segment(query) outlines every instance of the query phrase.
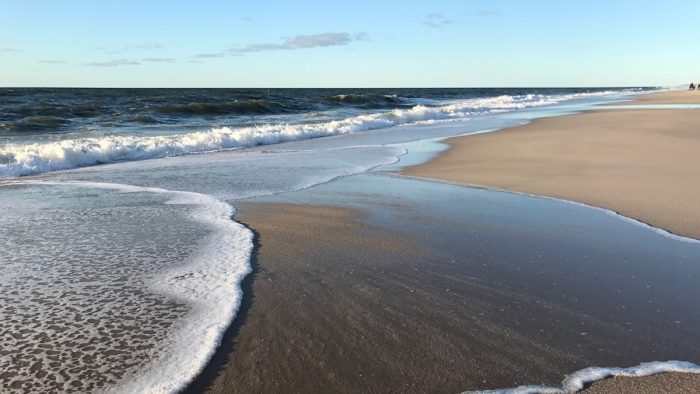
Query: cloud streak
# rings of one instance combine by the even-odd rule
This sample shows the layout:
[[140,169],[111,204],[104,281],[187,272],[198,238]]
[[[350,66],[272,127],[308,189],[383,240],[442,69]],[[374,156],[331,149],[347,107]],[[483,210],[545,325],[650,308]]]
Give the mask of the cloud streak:
[[42,59],[37,61],[41,63],[52,64],[63,64],[68,63],[64,60],[52,59]]
[[113,47],[97,46],[92,48],[97,51],[101,51],[108,54],[119,54],[127,52],[140,51],[150,51],[163,49],[165,47],[161,44],[148,43],[144,44],[130,45],[119,47]]
[[124,59],[114,59],[114,60],[102,62],[96,62],[84,63],[85,66],[100,67],[115,67],[129,65],[139,65],[142,63],[136,60]]
[[496,10],[484,9],[485,10],[481,10],[476,13],[478,16],[487,17],[493,17],[500,16],[501,14],[501,12]]
[[456,20],[445,18],[443,14],[438,13],[434,13],[426,16],[424,20],[423,25],[433,28],[439,28],[458,23]]
[[236,54],[256,52],[284,50],[293,50],[315,48],[321,47],[344,46],[356,41],[367,40],[367,33],[360,33],[352,35],[343,31],[338,33],[325,33],[309,35],[299,35],[292,37],[285,38],[281,43],[257,43],[244,46],[236,46],[229,48],[230,52]]
[[18,49],[12,48],[0,48],[0,53],[17,53],[22,52]]
[[128,66],[141,65],[145,63],[176,63],[177,59],[173,58],[169,58],[149,57],[138,59],[127,59],[125,58],[109,60],[110,61],[97,62],[83,63],[84,66],[101,67],[111,67]]
[[199,53],[201,54],[197,54],[190,56],[193,58],[199,59],[214,58],[219,58],[227,56],[227,54],[225,53]]
[[175,63],[177,59],[171,58],[160,58],[152,57],[149,57],[141,59],[142,62],[161,63]]

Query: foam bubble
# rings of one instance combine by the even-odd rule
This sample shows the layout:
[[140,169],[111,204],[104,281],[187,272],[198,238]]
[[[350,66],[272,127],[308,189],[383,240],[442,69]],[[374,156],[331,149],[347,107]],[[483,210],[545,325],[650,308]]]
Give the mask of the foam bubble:
[[671,360],[673,361],[658,361],[642,363],[636,366],[627,368],[614,368],[592,367],[583,369],[566,376],[562,383],[562,387],[558,388],[543,386],[522,386],[515,388],[478,391],[465,391],[464,394],[533,394],[548,393],[559,394],[572,393],[583,389],[589,383],[603,379],[616,376],[627,377],[639,377],[652,375],[667,372],[696,373],[700,373],[700,366],[689,362]]
[[[164,393],[175,392],[185,387],[204,367],[218,346],[222,336],[237,312],[242,297],[241,282],[250,271],[249,259],[252,248],[252,232],[231,219],[234,212],[233,207],[210,196],[197,193],[117,184],[84,182],[8,182],[4,185],[41,185],[113,190],[123,193],[154,193],[165,196],[167,200],[164,204],[186,205],[191,219],[204,225],[211,232],[188,259],[174,267],[170,267],[147,280],[146,286],[155,293],[163,295],[176,304],[187,306],[187,310],[179,310],[186,315],[177,317],[166,335],[159,336],[157,346],[150,353],[151,360],[144,365],[137,365],[138,371],[134,372],[131,367],[125,367],[123,372],[109,379],[107,390],[115,392],[141,392]],[[65,299],[69,307],[72,301],[77,309],[91,304],[79,299],[75,301]],[[75,380],[69,375],[57,374],[66,377],[64,384],[68,387]],[[100,286],[99,277],[93,285]],[[104,375],[110,371],[97,371]],[[121,298],[115,296],[115,303]]]

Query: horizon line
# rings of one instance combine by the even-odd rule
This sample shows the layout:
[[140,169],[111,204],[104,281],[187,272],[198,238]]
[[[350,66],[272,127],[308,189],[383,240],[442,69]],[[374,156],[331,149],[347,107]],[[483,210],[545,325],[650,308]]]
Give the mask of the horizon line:
[[215,87],[211,86],[146,86],[142,87],[134,86],[34,86],[0,86],[0,89],[257,89],[364,89],[545,89],[549,88],[554,89],[597,88],[658,88],[684,86],[684,82],[683,84],[667,85],[581,85],[577,86],[571,85],[541,86],[333,86],[319,87],[307,86],[303,87],[247,86],[219,86]]

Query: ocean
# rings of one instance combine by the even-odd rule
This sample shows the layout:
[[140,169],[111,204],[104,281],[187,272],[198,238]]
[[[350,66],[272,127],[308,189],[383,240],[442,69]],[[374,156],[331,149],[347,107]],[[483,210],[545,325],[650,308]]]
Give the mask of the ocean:
[[616,96],[624,92],[641,91],[645,88],[619,89],[604,88],[584,89],[275,89],[6,89],[0,89],[0,176],[6,177],[30,175],[50,171],[109,163],[249,147],[311,138],[376,130],[403,125],[461,121],[521,109],[550,105],[575,99]]
[[653,88],[529,89],[4,89],[0,90],[0,333],[0,386],[11,392],[40,391],[67,392],[105,391],[128,392],[174,392],[184,387],[204,368],[237,311],[243,296],[239,285],[249,270],[253,239],[251,230],[232,220],[237,200],[302,190],[346,176],[364,173],[376,168],[425,161],[441,148],[412,149],[417,142],[520,125],[538,117],[560,115],[587,109],[596,104],[620,100]]

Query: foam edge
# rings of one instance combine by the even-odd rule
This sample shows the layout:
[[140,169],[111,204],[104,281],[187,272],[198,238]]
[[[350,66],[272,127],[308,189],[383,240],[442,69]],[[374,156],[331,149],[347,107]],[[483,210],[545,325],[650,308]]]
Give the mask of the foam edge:
[[669,361],[661,361],[645,362],[633,367],[625,368],[619,368],[591,367],[580,370],[566,376],[560,388],[533,385],[521,386],[514,388],[490,390],[472,391],[465,391],[461,394],[566,394],[578,392],[586,387],[590,383],[604,379],[614,377],[640,377],[653,375],[661,373],[675,372],[682,373],[700,373],[700,366],[690,362],[682,361],[673,360]]

